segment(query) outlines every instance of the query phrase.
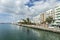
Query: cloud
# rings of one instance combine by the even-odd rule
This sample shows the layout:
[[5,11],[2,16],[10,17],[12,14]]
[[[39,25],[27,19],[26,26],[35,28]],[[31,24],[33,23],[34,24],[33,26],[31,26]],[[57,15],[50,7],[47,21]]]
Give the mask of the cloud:
[[[5,14],[8,15],[8,18],[11,20],[8,20],[8,21],[17,21],[17,20],[20,20],[20,19],[27,18],[27,17],[30,17],[31,18],[35,17],[36,15],[39,15],[42,12],[46,11],[47,10],[51,8],[54,8],[57,5],[60,4],[59,1],[56,0],[39,0],[37,1],[37,0],[0,0],[0,14]],[[4,15],[3,18],[1,18],[2,20],[4,21],[8,19],[3,20],[5,18]],[[30,4],[31,3],[32,6],[29,5],[25,5],[29,3]],[[32,5],[33,4],[33,5]],[[30,7],[29,6],[30,6]],[[7,13],[7,14],[6,13]],[[9,14],[9,15],[8,14]]]
[[47,1],[41,0],[43,1],[38,1],[33,3],[34,5],[35,6],[31,6],[30,9],[35,11],[34,12],[33,14],[38,15],[42,12],[44,12],[50,9],[55,7],[55,6],[59,4],[59,1],[55,0],[45,0]]
[[34,1],[34,6],[31,7],[31,9],[35,9],[38,13],[38,11],[42,12],[47,10],[51,8],[54,8],[58,3],[58,1],[56,0],[46,0],[45,2],[42,0],[43,1],[35,2]]

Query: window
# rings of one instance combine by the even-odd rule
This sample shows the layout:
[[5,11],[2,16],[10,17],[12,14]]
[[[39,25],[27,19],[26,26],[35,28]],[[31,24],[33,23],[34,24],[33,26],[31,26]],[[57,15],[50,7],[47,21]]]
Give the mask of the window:
[[59,18],[58,20],[60,20]]
[[60,10],[60,8],[55,9],[58,10]]
[[60,12],[60,10],[57,10],[57,12]]
[[56,13],[60,13],[60,12],[56,12]]
[[60,23],[60,22],[56,22],[56,23]]
[[56,16],[59,17],[60,17],[60,16]]
[[60,15],[60,13],[55,14],[58,15]]

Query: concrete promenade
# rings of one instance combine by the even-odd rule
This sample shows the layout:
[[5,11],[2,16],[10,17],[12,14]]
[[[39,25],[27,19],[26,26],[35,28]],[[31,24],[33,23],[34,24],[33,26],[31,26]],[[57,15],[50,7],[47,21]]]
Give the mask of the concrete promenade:
[[32,28],[42,30],[51,32],[60,33],[60,28],[56,27],[46,27],[34,25],[28,25],[22,24],[21,26]]

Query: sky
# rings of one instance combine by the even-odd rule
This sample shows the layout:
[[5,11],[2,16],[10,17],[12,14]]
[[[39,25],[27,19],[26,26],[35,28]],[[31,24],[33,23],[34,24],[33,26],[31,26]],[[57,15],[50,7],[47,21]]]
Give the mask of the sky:
[[17,21],[28,17],[32,19],[34,17],[40,14],[40,13],[48,10],[55,7],[55,6],[60,4],[60,0],[0,0],[0,23],[3,22],[17,22]]

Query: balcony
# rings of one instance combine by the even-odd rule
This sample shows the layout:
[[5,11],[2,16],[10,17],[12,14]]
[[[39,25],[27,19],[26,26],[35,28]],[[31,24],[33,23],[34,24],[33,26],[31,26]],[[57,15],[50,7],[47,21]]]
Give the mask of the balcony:
[[56,20],[55,22],[60,23],[60,20]]

